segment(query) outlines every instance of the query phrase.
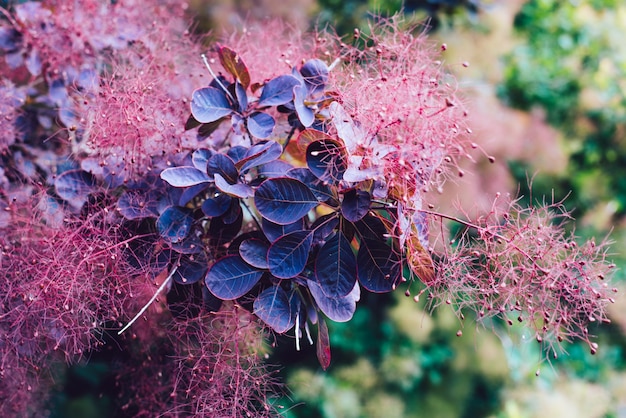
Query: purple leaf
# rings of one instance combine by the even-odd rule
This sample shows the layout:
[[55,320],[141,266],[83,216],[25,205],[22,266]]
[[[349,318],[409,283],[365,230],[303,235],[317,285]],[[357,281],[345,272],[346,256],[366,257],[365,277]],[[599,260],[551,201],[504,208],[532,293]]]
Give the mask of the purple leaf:
[[293,278],[302,272],[306,265],[312,244],[313,236],[312,231],[296,231],[283,236],[279,238],[271,245],[267,254],[268,264],[269,270],[275,277],[284,279]]
[[276,106],[284,104],[291,101],[293,98],[293,88],[301,82],[291,75],[281,75],[267,82],[264,87],[258,103],[259,106]]
[[270,141],[262,143],[256,144],[247,150],[244,158],[237,162],[236,166],[241,172],[245,172],[250,169],[276,160],[281,156],[283,150],[281,145],[275,141]]
[[205,283],[210,292],[217,297],[223,300],[234,300],[244,295],[252,289],[260,279],[264,272],[255,268],[246,263],[239,255],[231,255],[220,259],[213,264],[207,273]]
[[195,167],[187,166],[175,167],[167,168],[161,172],[160,177],[170,185],[176,187],[189,187],[203,183],[207,183],[211,181],[208,175]]
[[192,95],[191,110],[193,117],[199,122],[204,123],[208,123],[216,121],[226,116],[230,115],[233,111],[226,95],[219,89],[212,87],[206,87],[195,90]]
[[181,242],[189,235],[194,219],[191,215],[190,210],[188,209],[176,206],[170,206],[159,217],[156,223],[157,229],[161,237],[168,242],[171,243]]
[[383,293],[392,291],[399,282],[401,278],[401,263],[399,258],[392,248],[383,241],[377,240],[365,239],[361,241],[357,256],[358,274],[358,280],[363,287],[371,292],[378,293]]
[[313,281],[307,279],[307,285],[312,296],[320,310],[330,319],[336,322],[347,322],[352,318],[356,310],[356,303],[360,298],[360,289],[357,283],[349,294],[343,297],[335,298],[330,298],[324,294],[320,286]]
[[295,316],[291,309],[291,307],[287,293],[283,289],[278,286],[273,286],[264,290],[256,299],[253,304],[254,314],[271,327],[275,331],[279,333],[285,333],[295,325]]
[[267,261],[269,246],[267,242],[259,239],[250,238],[242,242],[239,247],[239,254],[242,258],[245,261],[252,266],[261,269],[268,269],[268,261]]
[[348,220],[352,222],[356,222],[362,219],[369,211],[371,204],[371,199],[370,194],[366,191],[354,189],[345,192],[341,207],[342,215]]
[[249,132],[252,136],[260,139],[264,139],[268,137],[272,134],[275,124],[275,120],[271,115],[261,112],[254,112],[248,117],[247,122],[247,127]]
[[254,193],[253,189],[249,185],[242,183],[231,184],[226,181],[220,174],[216,173],[214,175],[215,185],[219,190],[230,195],[235,196],[240,198],[244,198],[253,197]]
[[301,218],[318,205],[317,199],[308,186],[298,180],[282,177],[265,180],[256,191],[254,198],[257,209],[263,217],[275,223],[283,225],[289,224],[294,222]]
[[315,274],[317,281],[325,295],[331,298],[339,298],[344,296],[352,291],[357,279],[357,269],[356,258],[350,244],[341,231],[339,231],[326,242],[319,251],[315,263]]

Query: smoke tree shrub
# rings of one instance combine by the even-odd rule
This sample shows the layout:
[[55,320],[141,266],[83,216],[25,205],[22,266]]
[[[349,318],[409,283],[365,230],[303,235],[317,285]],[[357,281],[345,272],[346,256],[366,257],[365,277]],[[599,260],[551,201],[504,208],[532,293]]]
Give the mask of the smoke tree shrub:
[[[204,51],[190,39],[180,18],[185,5],[174,1],[144,5],[130,0],[108,4],[88,2],[78,8],[54,1],[23,3],[6,12],[0,33],[5,88],[12,92],[0,107],[10,128],[3,132],[2,226],[2,311],[0,315],[3,406],[19,412],[28,409],[28,394],[45,373],[40,366],[60,358],[73,363],[110,340],[130,352],[115,378],[121,390],[120,414],[272,415],[268,400],[274,380],[260,360],[265,329],[294,336],[296,350],[304,343],[316,344],[319,362],[325,370],[332,360],[327,321],[350,321],[363,291],[382,293],[409,286],[405,292],[427,293],[434,305],[444,302],[456,306],[461,317],[470,309],[511,322],[512,315],[528,325],[546,347],[579,337],[597,349],[586,327],[590,322],[607,321],[604,306],[611,301],[604,245],[577,245],[554,220],[564,216],[557,204],[526,209],[494,205],[493,211],[476,220],[456,218],[436,212],[428,202],[450,176],[463,175],[456,162],[478,146],[469,142],[464,110],[453,81],[436,60],[437,51],[423,37],[401,30],[396,19],[369,28],[367,36],[356,30],[350,43],[322,34],[284,38],[248,30]],[[466,229],[453,244],[447,244],[444,220],[453,220]],[[154,21],[144,19],[147,6]]]

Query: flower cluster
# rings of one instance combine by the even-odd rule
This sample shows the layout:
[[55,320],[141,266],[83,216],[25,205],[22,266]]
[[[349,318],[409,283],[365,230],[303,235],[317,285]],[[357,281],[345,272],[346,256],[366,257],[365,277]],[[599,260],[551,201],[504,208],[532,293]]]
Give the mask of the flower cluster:
[[[463,107],[426,38],[400,30],[396,19],[371,27],[367,36],[356,30],[351,46],[319,33],[308,46],[302,37],[246,31],[202,55],[178,18],[185,7],[174,0],[144,4],[133,0],[104,3],[93,0],[74,6],[58,0],[18,4],[0,25],[2,91],[16,92],[0,100],[2,147],[0,238],[0,275],[7,278],[0,286],[0,366],[2,404],[27,408],[25,397],[16,401],[14,388],[27,387],[43,375],[38,365],[58,358],[73,363],[110,340],[127,349],[134,364],[115,374],[121,392],[121,409],[130,414],[160,409],[159,413],[269,416],[267,397],[274,381],[260,362],[262,326],[293,335],[297,349],[303,341],[316,345],[321,367],[328,368],[331,357],[327,320],[348,321],[353,317],[362,291],[384,294],[417,277],[433,296],[459,304],[459,310],[476,305],[481,316],[499,315],[508,320],[513,311],[536,332],[538,340],[581,338],[591,343],[586,324],[606,320],[604,306],[610,298],[602,280],[610,273],[602,245],[577,246],[554,222],[556,206],[497,209],[475,222],[453,219],[478,235],[464,234],[453,247],[433,245],[429,226],[447,217],[425,208],[431,191],[439,189],[446,177],[458,170],[457,159],[469,156]],[[134,379],[165,358],[176,360],[159,366],[155,385],[138,384]],[[153,329],[135,324],[141,316],[164,325]]]
[[581,339],[588,342],[592,355],[599,347],[592,339],[589,328],[592,324],[610,322],[607,316],[607,304],[614,303],[613,294],[618,291],[607,282],[615,266],[607,261],[607,242],[598,244],[592,240],[579,245],[573,235],[565,234],[564,223],[570,218],[560,203],[554,203],[536,207],[522,208],[514,201],[503,207],[495,201],[491,212],[473,221],[457,220],[466,227],[438,263],[440,274],[429,290],[436,303],[455,304],[461,317],[464,311],[474,311],[479,319],[499,317],[509,325],[523,323],[533,330],[535,339],[556,356],[561,342]]

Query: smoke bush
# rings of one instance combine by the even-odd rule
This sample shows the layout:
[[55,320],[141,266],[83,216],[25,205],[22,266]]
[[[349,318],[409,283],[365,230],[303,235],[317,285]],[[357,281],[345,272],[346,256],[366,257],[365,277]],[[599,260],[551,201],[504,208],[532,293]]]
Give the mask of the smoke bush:
[[[27,393],[40,393],[36,382],[50,382],[41,365],[55,361],[76,362],[110,342],[126,351],[113,373],[121,395],[117,401],[120,415],[262,416],[275,414],[268,401],[277,385],[261,358],[266,329],[293,336],[297,350],[302,343],[315,344],[322,368],[330,366],[331,350],[326,320],[350,321],[363,291],[385,293],[416,279],[435,305],[446,301],[460,310],[476,309],[481,317],[498,316],[510,322],[513,312],[548,346],[579,337],[597,349],[588,332],[588,323],[606,321],[605,304],[611,302],[604,243],[578,245],[555,220],[567,217],[556,204],[523,209],[514,203],[474,220],[454,218],[432,210],[430,193],[439,191],[447,178],[463,174],[456,162],[477,146],[468,141],[464,110],[453,80],[442,70],[435,48],[422,36],[403,31],[395,18],[370,27],[367,36],[356,30],[351,43],[323,33],[308,36],[290,33],[278,24],[246,30],[205,51],[187,33],[179,2],[89,1],[79,6],[53,0],[15,5],[0,27],[0,48],[4,51],[3,90],[14,92],[0,103],[4,171],[0,180],[0,201],[6,207],[0,219],[0,273],[6,278],[0,286],[0,397],[8,413],[24,413],[32,404]],[[443,245],[445,233],[438,235],[446,218],[466,228],[452,245]]]

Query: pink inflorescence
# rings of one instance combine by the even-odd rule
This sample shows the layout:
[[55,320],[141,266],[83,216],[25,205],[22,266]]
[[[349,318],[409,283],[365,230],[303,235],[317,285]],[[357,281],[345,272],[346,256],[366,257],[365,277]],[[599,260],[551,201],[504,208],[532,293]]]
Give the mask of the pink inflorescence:
[[454,244],[438,264],[439,276],[429,290],[435,301],[450,301],[457,305],[459,314],[466,310],[475,311],[479,319],[499,317],[511,325],[518,322],[526,324],[534,333],[534,338],[546,348],[556,352],[561,342],[582,339],[588,343],[593,354],[597,351],[597,345],[592,339],[589,328],[595,323],[609,322],[606,310],[607,305],[614,302],[613,295],[617,290],[609,285],[609,278],[615,266],[606,260],[607,244],[591,240],[578,244],[575,236],[566,233],[563,224],[569,217],[560,204],[548,204],[543,206],[524,208],[512,201],[506,209],[499,209],[495,204],[491,213],[465,225],[470,228]]

